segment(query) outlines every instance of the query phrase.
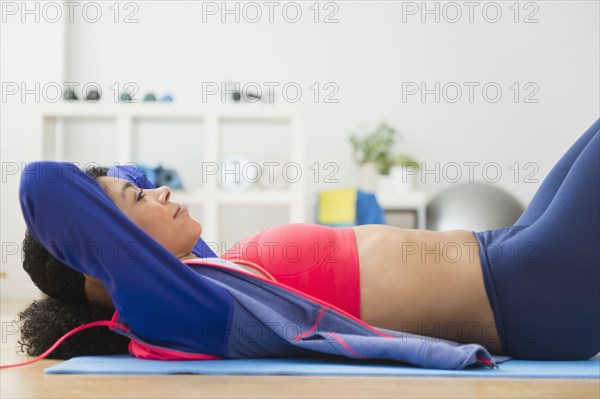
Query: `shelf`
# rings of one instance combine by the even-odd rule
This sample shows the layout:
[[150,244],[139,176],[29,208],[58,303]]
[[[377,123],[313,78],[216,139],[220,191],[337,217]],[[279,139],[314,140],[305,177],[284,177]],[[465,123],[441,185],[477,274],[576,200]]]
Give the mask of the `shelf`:
[[[262,206],[285,205],[289,205],[293,198],[291,190],[281,189],[283,190],[251,190],[240,192],[230,192],[218,190],[216,194],[216,200],[221,205],[249,205]],[[199,190],[172,190],[172,200],[189,206],[198,205],[202,205],[209,201],[208,194],[205,190],[197,189]]]
[[44,105],[41,109],[41,114],[47,117],[64,118],[114,117],[118,115],[126,115],[133,118],[163,118],[167,119],[174,118],[204,119],[209,115],[216,115],[220,120],[252,121],[288,121],[297,113],[297,108],[268,104],[233,104],[211,105],[200,104],[196,105],[183,105],[175,103],[150,102],[134,103],[89,103],[81,101],[72,103],[66,102],[49,105]]
[[410,208],[410,209],[426,205],[426,197],[425,192],[415,190],[413,191],[409,191],[402,193],[398,193],[378,191],[375,193],[378,202],[383,208],[390,209],[401,209]]
[[288,190],[265,190],[263,191],[252,191],[236,193],[228,192],[219,192],[218,197],[220,204],[231,205],[263,205],[267,206],[278,205],[288,205],[293,199],[292,193]]
[[375,194],[378,202],[384,211],[411,211],[416,212],[417,218],[417,224],[416,228],[421,229],[426,229],[426,224],[425,220],[426,216],[426,208],[427,200],[425,191],[415,190],[399,193],[378,190]]

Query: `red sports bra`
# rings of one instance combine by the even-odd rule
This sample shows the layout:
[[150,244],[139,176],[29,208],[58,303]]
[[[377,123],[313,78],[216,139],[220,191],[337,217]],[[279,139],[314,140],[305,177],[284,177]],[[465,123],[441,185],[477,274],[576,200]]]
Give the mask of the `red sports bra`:
[[262,267],[280,283],[287,285],[341,308],[360,319],[360,273],[355,234],[352,227],[334,227],[305,223],[293,223],[270,227],[237,243],[222,256],[223,259],[233,262],[245,261],[255,263]]

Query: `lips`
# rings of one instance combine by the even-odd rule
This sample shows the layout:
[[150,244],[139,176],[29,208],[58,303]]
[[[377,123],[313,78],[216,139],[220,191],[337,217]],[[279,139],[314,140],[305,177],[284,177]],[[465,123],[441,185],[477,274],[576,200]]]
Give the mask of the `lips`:
[[174,218],[176,218],[182,209],[181,206],[178,206],[178,207],[173,217]]

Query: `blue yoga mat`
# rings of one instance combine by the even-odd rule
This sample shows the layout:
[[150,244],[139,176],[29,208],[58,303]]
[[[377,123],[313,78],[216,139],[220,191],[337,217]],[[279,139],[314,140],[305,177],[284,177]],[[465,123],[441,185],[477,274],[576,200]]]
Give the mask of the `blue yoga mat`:
[[170,361],[142,360],[124,353],[124,355],[76,357],[45,369],[45,374],[174,374],[178,373],[197,374],[219,374],[274,375],[278,374],[297,375],[324,375],[337,376],[341,375],[358,376],[423,376],[458,377],[541,378],[600,378],[600,360],[570,361],[539,361],[509,360],[500,364],[496,370],[483,367],[472,367],[461,370],[426,369],[398,363],[379,361],[358,361],[350,359],[315,359],[311,358],[241,359],[194,361]]

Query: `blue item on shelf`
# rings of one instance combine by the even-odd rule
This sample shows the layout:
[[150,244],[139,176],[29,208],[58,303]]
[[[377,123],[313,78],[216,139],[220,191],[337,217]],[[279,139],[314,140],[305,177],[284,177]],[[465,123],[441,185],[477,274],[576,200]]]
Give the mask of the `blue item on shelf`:
[[132,96],[128,93],[126,92],[122,92],[120,96],[120,101],[123,102],[132,102],[133,100]]

